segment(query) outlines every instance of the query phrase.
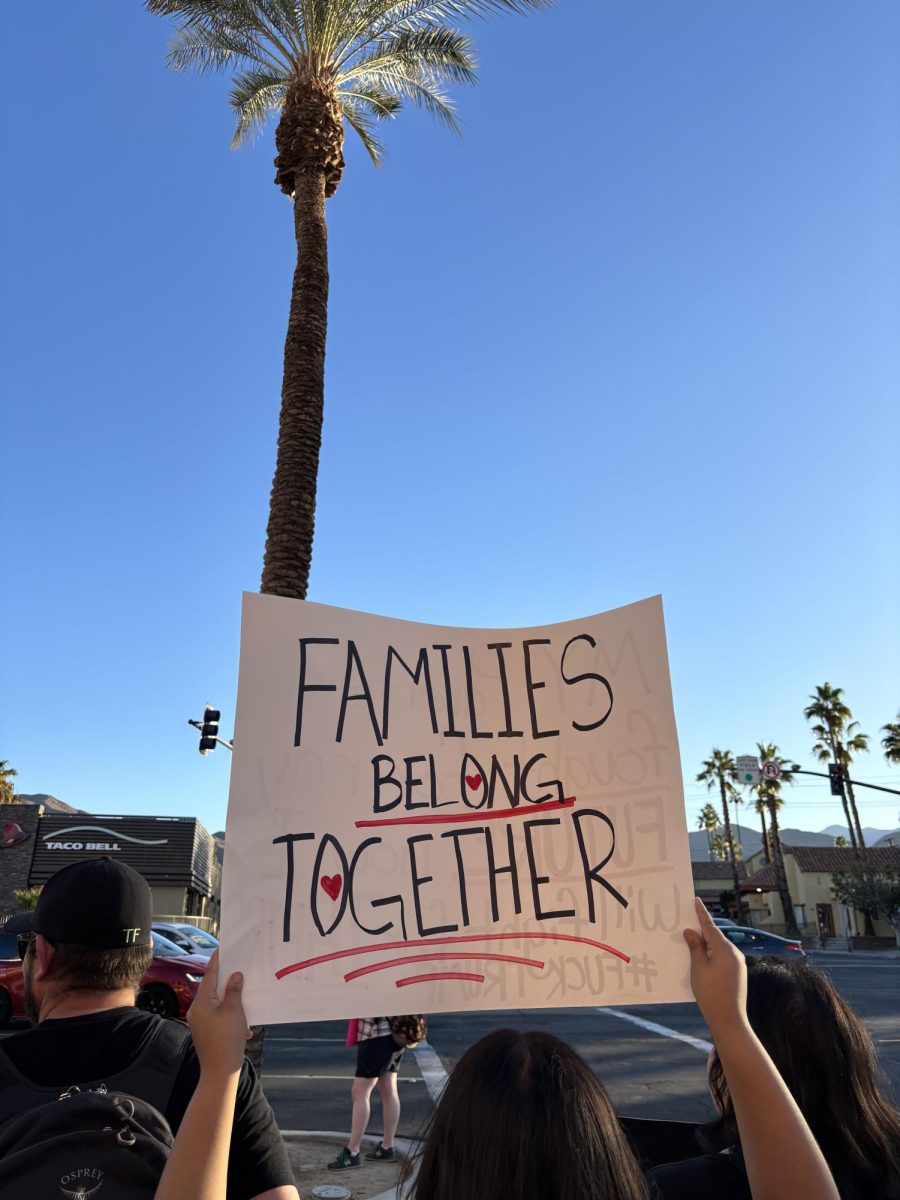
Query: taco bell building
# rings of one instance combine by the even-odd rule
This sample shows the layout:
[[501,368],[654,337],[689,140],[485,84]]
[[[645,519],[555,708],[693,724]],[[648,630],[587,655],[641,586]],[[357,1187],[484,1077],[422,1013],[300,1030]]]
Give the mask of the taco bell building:
[[144,876],[152,890],[155,917],[214,920],[218,917],[219,871],[213,838],[196,818],[105,815],[45,811],[42,805],[14,804],[0,807],[0,916],[17,908],[14,893],[17,889],[42,886],[58,869],[83,859],[107,855],[130,865]]

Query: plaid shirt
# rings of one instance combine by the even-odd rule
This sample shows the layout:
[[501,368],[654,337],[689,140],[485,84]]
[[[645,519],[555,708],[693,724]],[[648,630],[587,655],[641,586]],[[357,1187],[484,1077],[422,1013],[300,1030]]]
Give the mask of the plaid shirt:
[[390,1034],[391,1030],[389,1018],[381,1016],[382,1017],[364,1017],[358,1018],[357,1038],[359,1042]]

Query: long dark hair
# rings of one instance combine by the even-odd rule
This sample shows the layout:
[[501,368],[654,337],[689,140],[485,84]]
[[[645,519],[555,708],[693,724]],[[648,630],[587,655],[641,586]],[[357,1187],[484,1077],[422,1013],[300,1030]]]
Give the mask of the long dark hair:
[[606,1091],[581,1057],[567,1044],[547,1033],[500,1030],[480,1039],[457,1063],[426,1129],[419,1169],[411,1194],[417,1200],[548,1200],[649,1200],[648,1187],[617,1120]]
[[[880,1090],[874,1046],[861,1020],[836,990],[827,977],[806,961],[766,957],[748,961],[747,1014],[751,1027],[762,1042],[802,1112],[829,1165],[842,1200],[900,1200],[900,1116]],[[710,1149],[737,1144],[735,1115],[720,1062],[714,1052],[710,1064],[710,1086],[721,1115],[703,1131]]]

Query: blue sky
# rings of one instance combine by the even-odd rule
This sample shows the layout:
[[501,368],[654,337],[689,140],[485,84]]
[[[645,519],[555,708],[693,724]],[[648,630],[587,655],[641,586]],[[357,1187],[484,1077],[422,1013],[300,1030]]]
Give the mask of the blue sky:
[[[482,84],[457,96],[466,134],[460,142],[410,111],[385,131],[390,157],[377,173],[349,134],[345,180],[328,207],[332,278],[325,435],[310,599],[429,622],[478,626],[536,624],[596,612],[662,591],[686,780],[714,744],[745,753],[761,738],[808,764],[805,696],[823,679],[841,685],[867,733],[894,718],[900,703],[900,340],[900,89],[895,60],[900,12],[893,0],[723,4],[718,0],[561,0],[551,12],[476,25]],[[4,105],[18,115],[4,130],[2,361],[3,698],[0,755],[18,768],[20,791],[47,792],[90,811],[196,814],[212,829],[224,825],[229,752],[200,757],[186,719],[216,702],[228,733],[235,699],[240,591],[258,589],[277,422],[281,354],[294,252],[289,204],[272,184],[272,131],[249,151],[231,153],[226,81],[172,75],[163,66],[166,26],[132,2],[3,6],[5,44]],[[783,823],[818,829],[841,816],[825,785],[793,788]],[[859,792],[864,824],[895,828],[900,796]],[[900,788],[900,773],[875,752],[859,760],[858,777]],[[687,786],[690,825],[705,797]]]

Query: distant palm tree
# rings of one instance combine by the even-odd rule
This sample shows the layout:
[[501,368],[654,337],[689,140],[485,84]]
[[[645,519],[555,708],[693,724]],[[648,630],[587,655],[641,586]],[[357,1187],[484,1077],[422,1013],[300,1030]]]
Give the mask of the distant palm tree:
[[723,834],[716,834],[710,838],[710,845],[711,855],[714,861],[721,862],[729,862],[728,844]]
[[[769,846],[772,863],[774,867],[778,891],[785,917],[786,936],[799,938],[800,934],[797,924],[786,874],[778,817],[778,812],[782,806],[781,788],[784,781],[794,783],[789,771],[778,780],[770,780],[760,776],[759,783],[752,785],[759,801],[763,802],[769,817]],[[790,767],[790,761],[780,756],[778,748],[775,744],[758,743],[757,747],[761,766],[768,762],[776,762],[783,770]]]
[[886,760],[890,763],[900,764],[900,711],[898,711],[898,719],[896,723],[889,723],[881,727],[881,732],[885,735],[882,739],[882,746]]
[[849,776],[849,768],[854,754],[868,751],[868,736],[859,731],[859,723],[853,720],[851,711],[843,699],[843,690],[826,682],[816,688],[804,713],[807,720],[813,722],[811,728],[816,740],[812,752],[820,762],[833,762],[840,765],[844,782],[842,800],[851,842],[859,857],[865,858],[865,843],[852,785]]
[[17,777],[17,771],[13,768],[9,766],[8,760],[0,760],[0,804],[8,804],[15,803],[16,796],[15,787],[12,780]]
[[26,888],[14,889],[13,894],[20,912],[35,911],[41,890],[41,887],[28,887]]
[[833,840],[834,847],[839,848],[849,848],[849,841],[842,835],[836,835]]
[[726,850],[732,868],[733,884],[738,920],[740,920],[743,912],[737,863],[738,861],[732,830],[729,809],[729,801],[735,805],[740,803],[740,796],[737,788],[738,772],[731,752],[714,748],[708,759],[703,762],[701,771],[696,777],[697,783],[704,783],[708,790],[718,789],[724,822]]
[[[300,598],[306,597],[311,562],[324,399],[324,372],[329,281],[325,200],[335,193],[344,172],[344,122],[356,132],[376,166],[384,155],[374,125],[395,115],[409,101],[455,131],[458,117],[445,91],[446,84],[473,84],[477,78],[471,40],[446,22],[548,7],[554,0],[144,0],[149,13],[176,18],[167,60],[172,69],[232,73],[230,100],[238,121],[231,144],[239,147],[260,131],[273,113],[281,112],[276,131],[275,183],[292,201],[297,253],[284,354],[282,396],[276,465],[271,495],[261,591]],[[363,268],[358,286],[372,287]]]
[[710,856],[712,859],[712,837],[721,826],[717,811],[712,804],[708,803],[699,811],[697,823],[698,828],[706,831]]

